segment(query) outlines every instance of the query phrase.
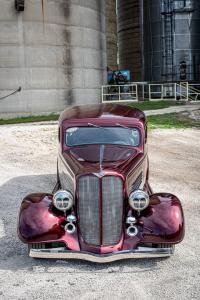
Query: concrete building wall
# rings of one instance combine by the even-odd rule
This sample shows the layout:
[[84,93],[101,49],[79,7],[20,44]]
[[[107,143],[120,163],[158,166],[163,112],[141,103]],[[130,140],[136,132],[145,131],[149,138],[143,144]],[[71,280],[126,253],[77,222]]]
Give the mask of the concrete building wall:
[[14,7],[14,0],[0,0],[0,98],[21,86],[22,91],[4,100],[0,100],[0,113],[16,113],[19,115],[25,113],[29,114],[36,113],[58,111],[64,109],[67,105],[74,104],[94,103],[100,101],[100,87],[106,79],[106,68],[107,64],[106,53],[106,45],[105,0],[43,0],[44,4],[44,17],[42,13],[42,0],[25,0],[25,11],[18,13]]
[[109,70],[116,70],[118,69],[117,60],[117,25],[116,6],[116,0],[107,0],[106,3],[106,28],[107,48],[107,65]]

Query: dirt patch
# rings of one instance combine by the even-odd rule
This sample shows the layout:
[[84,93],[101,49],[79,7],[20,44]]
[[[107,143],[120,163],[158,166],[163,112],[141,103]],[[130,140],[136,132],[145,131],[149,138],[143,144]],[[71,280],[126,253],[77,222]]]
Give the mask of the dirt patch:
[[181,112],[178,114],[179,118],[180,119],[185,121],[190,120],[192,120],[194,124],[200,124],[200,109],[197,110],[184,112]]
[[189,113],[188,117],[193,120],[199,122],[200,122],[200,110],[195,110],[197,111],[193,111]]

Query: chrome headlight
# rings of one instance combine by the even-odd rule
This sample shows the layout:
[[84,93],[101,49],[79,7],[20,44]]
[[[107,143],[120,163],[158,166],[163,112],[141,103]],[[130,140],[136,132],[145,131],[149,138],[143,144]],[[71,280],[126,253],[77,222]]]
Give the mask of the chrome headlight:
[[141,211],[147,208],[149,204],[150,201],[149,196],[147,193],[141,190],[137,190],[133,192],[132,192],[129,197],[129,203],[132,208],[137,211]]
[[64,211],[66,211],[72,208],[74,201],[73,195],[68,191],[62,190],[60,190],[56,192],[53,197],[53,203],[55,207],[59,210]]

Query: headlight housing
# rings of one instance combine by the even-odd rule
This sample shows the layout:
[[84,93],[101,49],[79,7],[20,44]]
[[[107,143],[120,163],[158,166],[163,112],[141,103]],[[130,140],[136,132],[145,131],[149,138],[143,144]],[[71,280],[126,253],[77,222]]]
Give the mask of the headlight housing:
[[55,207],[59,210],[63,211],[67,211],[67,210],[71,209],[74,203],[74,198],[72,194],[68,191],[62,190],[60,190],[56,192],[53,197],[53,203]]
[[145,209],[149,206],[150,198],[149,200],[149,195],[145,192],[141,190],[137,190],[133,192],[132,192],[129,197],[129,203],[131,207],[135,210],[140,212],[141,211]]

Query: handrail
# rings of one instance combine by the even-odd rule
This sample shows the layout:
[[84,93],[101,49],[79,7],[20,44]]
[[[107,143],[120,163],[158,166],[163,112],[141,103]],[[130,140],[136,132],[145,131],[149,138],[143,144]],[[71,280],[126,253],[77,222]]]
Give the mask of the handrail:
[[186,82],[175,82],[171,83],[169,82],[163,83],[135,82],[123,85],[106,85],[102,87],[102,103],[107,102],[111,103],[112,102],[116,103],[117,102],[129,102],[138,101],[141,99],[151,101],[161,101],[170,100],[175,101],[179,100],[184,101],[192,101],[197,100],[198,96],[200,96],[200,89],[194,87],[197,85],[200,87],[200,83],[198,84],[193,84]]
[[2,97],[0,97],[0,100],[3,100],[21,91],[22,89],[20,86],[18,89],[9,94]]

